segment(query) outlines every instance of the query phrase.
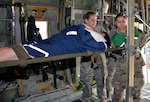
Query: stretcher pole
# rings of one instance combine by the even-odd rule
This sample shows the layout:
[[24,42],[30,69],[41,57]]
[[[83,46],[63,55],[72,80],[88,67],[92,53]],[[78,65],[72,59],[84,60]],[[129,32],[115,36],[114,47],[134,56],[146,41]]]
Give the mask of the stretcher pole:
[[134,55],[131,51],[131,50],[134,45],[134,15],[132,11],[132,7],[134,3],[134,0],[128,0],[127,3],[128,8],[127,13],[128,17],[127,21],[128,19],[127,32],[127,38],[128,36],[127,41],[128,52],[127,63],[128,61],[127,68],[127,75],[126,79],[127,77],[126,88],[126,102],[133,102],[133,94],[134,78]]
[[47,57],[35,58],[27,60],[23,60],[9,61],[0,62],[0,68],[9,67],[11,68],[13,66],[22,66],[22,67],[27,65],[30,64],[40,63],[44,62],[48,62],[58,60],[65,59],[74,58],[82,56],[90,56],[94,54],[94,53],[98,53],[111,52],[117,50],[122,50],[125,48],[110,48],[108,49],[106,50],[108,51],[102,51],[92,52],[88,51],[86,52],[74,53],[68,54],[58,55]]

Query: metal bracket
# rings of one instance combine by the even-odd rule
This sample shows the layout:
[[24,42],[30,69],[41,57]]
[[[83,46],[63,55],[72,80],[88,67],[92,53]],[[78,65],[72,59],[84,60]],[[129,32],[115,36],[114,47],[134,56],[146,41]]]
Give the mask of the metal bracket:
[[[130,9],[132,14],[139,14],[138,9],[138,5],[139,4],[136,3],[132,4],[132,5]],[[125,4],[124,7],[126,11],[126,15],[128,18],[127,10],[128,12],[127,4]]]
[[131,55],[135,55],[136,54],[137,46],[138,45],[133,45],[126,47],[126,49],[127,53]]
[[131,98],[134,94],[133,87],[129,87],[129,96],[131,96]]
[[139,13],[138,10],[138,5],[139,4],[135,3],[131,6],[131,13],[134,14],[138,14]]

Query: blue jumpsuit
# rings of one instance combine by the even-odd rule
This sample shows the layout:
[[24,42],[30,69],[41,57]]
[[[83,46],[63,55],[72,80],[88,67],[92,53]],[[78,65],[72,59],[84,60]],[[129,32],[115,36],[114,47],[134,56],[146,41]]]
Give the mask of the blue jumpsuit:
[[61,31],[61,33],[56,34],[49,38],[44,40],[39,41],[35,41],[26,43],[23,44],[24,48],[26,49],[29,54],[30,55],[36,58],[39,57],[48,57],[48,56],[64,54],[75,53],[84,52],[88,50],[93,52],[98,51],[103,51],[107,49],[105,42],[97,42],[91,35],[86,29],[85,31],[85,26],[81,24],[79,25],[74,25],[66,28]]

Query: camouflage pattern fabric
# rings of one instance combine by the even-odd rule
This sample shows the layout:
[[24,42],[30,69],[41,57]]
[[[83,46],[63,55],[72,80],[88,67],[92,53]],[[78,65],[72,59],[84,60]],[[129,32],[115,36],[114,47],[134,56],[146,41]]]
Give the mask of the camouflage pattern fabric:
[[92,93],[92,86],[91,84],[94,76],[95,81],[96,79],[97,91],[98,97],[100,101],[101,102],[105,102],[105,94],[106,96],[105,90],[107,74],[107,70],[106,59],[105,53],[100,53],[102,54],[96,54],[91,57],[91,61],[86,62],[82,62],[81,64],[80,73],[81,71],[80,78],[80,79],[82,83],[83,90],[82,99],[86,102],[91,99]]
[[112,94],[112,80],[114,76],[116,69],[116,63],[117,65],[116,60],[114,56],[115,55],[110,55],[112,56],[108,56],[107,59],[107,64],[108,76],[106,80],[106,91],[107,95],[106,93],[107,96],[106,96],[108,100],[111,100]]
[[127,67],[126,58],[119,55],[116,55],[117,60],[116,64],[117,63],[116,67],[116,71],[114,76],[113,81],[114,92],[112,100],[114,102],[123,102],[123,97],[122,99],[123,92],[125,88],[126,82],[126,69]]
[[94,75],[93,70],[91,67],[91,61],[87,61],[89,62],[83,62],[81,63],[80,74],[80,80],[82,84],[83,92],[82,96],[81,96],[83,100],[88,101],[92,95],[92,86],[91,85],[93,78]]
[[[117,54],[115,55],[117,59],[117,61],[116,70],[113,81],[114,93],[112,100],[112,102],[122,102],[123,100],[123,92],[126,86],[126,72],[127,64],[126,57],[128,56],[122,56]],[[145,64],[142,56],[141,55],[140,51],[138,50],[137,50],[135,55],[134,66],[135,66],[134,69],[134,88],[133,86],[134,94],[133,96],[134,102],[141,102],[141,90],[144,84],[143,75],[142,66]],[[137,45],[141,48],[144,44],[146,40],[146,37],[144,33],[140,31],[139,30],[140,35],[139,33],[139,39],[135,40],[135,45]]]
[[[114,77],[113,83],[114,89],[113,102],[121,102],[123,101],[123,97],[122,97],[124,89],[125,89],[126,85],[126,70],[127,66],[126,57],[120,56],[121,55],[116,55],[117,61],[116,71]],[[143,84],[144,86],[143,74],[142,67],[144,63],[143,64],[143,59],[141,55],[140,54],[139,58],[136,58],[135,56],[135,67],[134,72],[135,70],[134,75],[134,86],[133,91],[134,89],[134,94],[133,99],[134,97],[134,102],[141,102],[141,91]]]

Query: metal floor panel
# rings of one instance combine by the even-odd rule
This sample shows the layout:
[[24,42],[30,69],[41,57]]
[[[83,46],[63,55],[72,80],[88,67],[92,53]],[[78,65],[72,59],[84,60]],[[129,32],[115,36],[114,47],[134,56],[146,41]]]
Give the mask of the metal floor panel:
[[[14,102],[83,102],[80,100],[81,94],[82,96],[82,91],[76,91],[72,90],[68,85],[67,87],[53,90],[52,91],[39,94],[28,96],[30,97],[23,97],[15,99]],[[92,100],[91,102],[98,102],[98,100],[95,95],[94,97],[93,95]]]
[[78,96],[79,98],[81,94],[77,92],[78,93],[74,93],[72,89],[68,86],[67,87],[53,90],[48,92],[43,93],[29,96],[30,97],[19,98],[15,99],[15,101],[13,102],[70,102],[74,100],[77,100]]

